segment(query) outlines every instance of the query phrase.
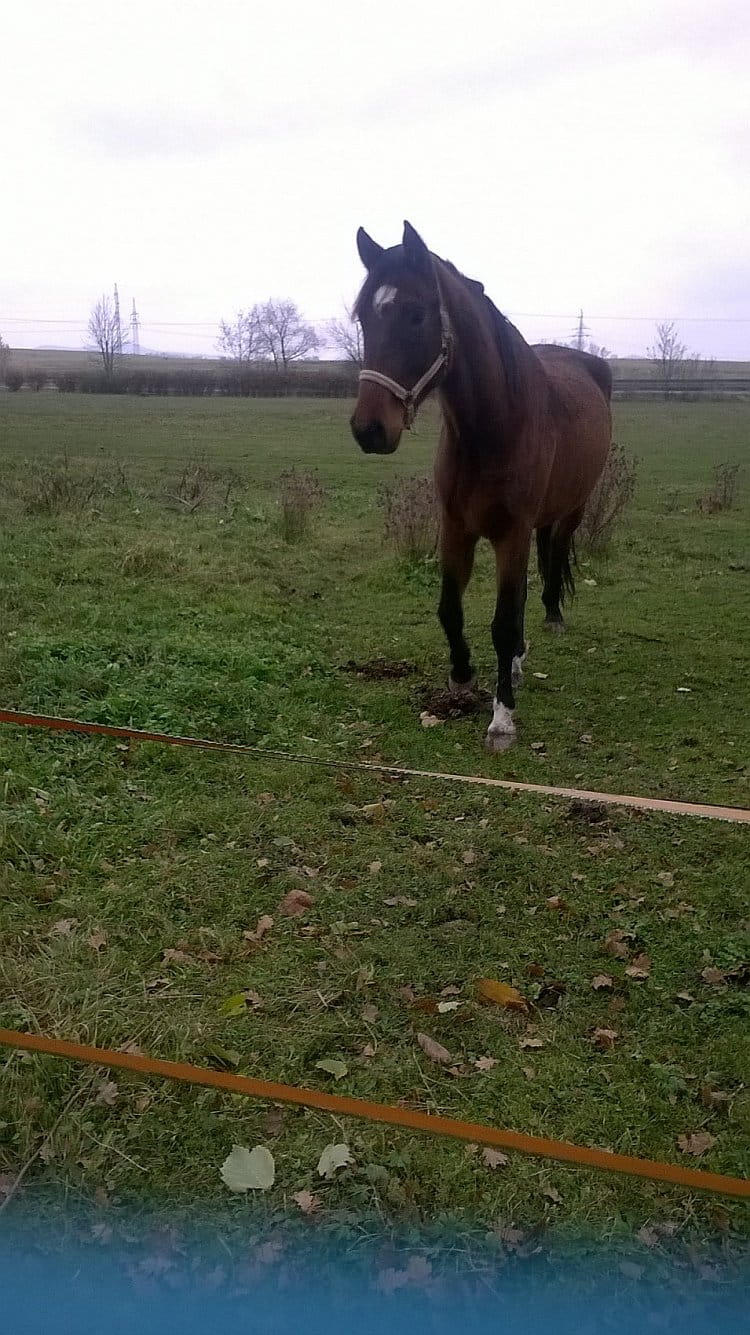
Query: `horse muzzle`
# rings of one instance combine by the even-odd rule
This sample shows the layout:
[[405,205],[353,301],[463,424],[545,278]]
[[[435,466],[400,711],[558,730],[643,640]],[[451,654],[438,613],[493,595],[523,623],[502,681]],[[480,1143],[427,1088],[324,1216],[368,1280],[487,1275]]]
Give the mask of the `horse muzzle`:
[[401,434],[401,429],[389,432],[383,422],[377,419],[372,419],[362,425],[358,422],[356,413],[352,416],[350,424],[353,436],[364,453],[371,454],[389,455],[396,451],[400,442]]

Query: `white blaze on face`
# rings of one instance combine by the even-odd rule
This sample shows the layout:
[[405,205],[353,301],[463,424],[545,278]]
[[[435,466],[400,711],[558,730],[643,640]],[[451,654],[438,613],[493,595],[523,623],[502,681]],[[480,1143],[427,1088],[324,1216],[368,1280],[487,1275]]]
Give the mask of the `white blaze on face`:
[[383,285],[376,290],[373,297],[373,309],[376,314],[381,314],[384,307],[394,302],[397,295],[397,289],[389,285]]

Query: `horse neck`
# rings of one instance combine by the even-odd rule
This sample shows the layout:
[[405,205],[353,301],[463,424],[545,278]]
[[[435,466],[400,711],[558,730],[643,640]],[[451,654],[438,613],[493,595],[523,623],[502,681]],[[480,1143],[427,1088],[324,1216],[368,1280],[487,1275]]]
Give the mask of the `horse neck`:
[[453,333],[452,362],[440,389],[443,411],[456,447],[476,458],[488,446],[496,453],[499,445],[515,440],[518,426],[517,375],[525,370],[526,353],[531,360],[534,354],[512,325],[507,325],[507,350],[516,364],[513,368],[507,363],[498,333],[498,314],[485,296],[469,292],[460,281],[444,271],[440,273],[441,290]]

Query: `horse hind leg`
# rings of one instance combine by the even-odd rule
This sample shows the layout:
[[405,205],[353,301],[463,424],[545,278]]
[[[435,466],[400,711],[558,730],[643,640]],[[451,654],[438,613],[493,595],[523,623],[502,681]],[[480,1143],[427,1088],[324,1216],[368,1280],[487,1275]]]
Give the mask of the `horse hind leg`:
[[537,533],[537,547],[539,566],[543,584],[542,599],[545,610],[545,629],[553,633],[564,633],[565,627],[562,609],[566,595],[572,597],[575,592],[575,581],[573,571],[573,536],[582,516],[583,510],[579,509],[560,523],[546,527]]

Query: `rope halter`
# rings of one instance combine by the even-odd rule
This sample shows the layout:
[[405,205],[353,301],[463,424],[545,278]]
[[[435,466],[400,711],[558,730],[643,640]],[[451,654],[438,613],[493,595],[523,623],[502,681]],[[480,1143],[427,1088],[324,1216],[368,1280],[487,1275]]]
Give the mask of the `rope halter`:
[[453,336],[449,316],[444,301],[437,270],[433,263],[433,268],[439,296],[439,309],[441,333],[441,346],[439,354],[428,368],[412,387],[408,389],[389,376],[374,369],[364,368],[359,372],[359,381],[371,382],[388,390],[403,405],[405,418],[404,425],[406,430],[410,430],[414,422],[420,404],[442,376],[450,364],[453,346]]

